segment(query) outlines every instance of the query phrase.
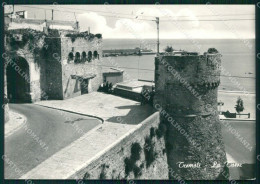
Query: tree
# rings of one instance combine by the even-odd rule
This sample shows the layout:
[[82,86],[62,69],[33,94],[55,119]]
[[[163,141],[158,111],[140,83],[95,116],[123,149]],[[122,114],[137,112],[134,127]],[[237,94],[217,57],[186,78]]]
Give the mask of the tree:
[[235,107],[236,110],[239,115],[241,111],[242,112],[244,109],[243,101],[240,96],[239,96],[236,102],[237,103]]
[[164,49],[166,53],[167,51],[168,53],[173,52],[174,48],[173,50],[172,46],[168,46]]
[[218,50],[214,48],[209,48],[208,51],[208,53],[218,53]]

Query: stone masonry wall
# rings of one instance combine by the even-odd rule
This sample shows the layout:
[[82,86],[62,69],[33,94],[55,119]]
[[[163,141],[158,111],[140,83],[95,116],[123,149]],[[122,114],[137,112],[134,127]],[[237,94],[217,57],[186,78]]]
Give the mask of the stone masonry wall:
[[[62,33],[61,48],[62,75],[63,94],[64,98],[68,98],[79,95],[81,94],[80,81],[71,77],[71,75],[87,75],[91,74],[96,76],[93,78],[88,80],[88,92],[97,91],[100,85],[103,81],[103,78],[101,68],[101,63],[99,57],[103,56],[102,55],[102,51],[100,47],[102,40],[95,37],[91,40],[86,40],[88,39],[80,37],[76,38],[66,37],[66,33]],[[92,55],[92,60],[87,60],[89,51]],[[73,54],[73,58],[71,61],[68,54]],[[94,54],[95,50],[98,54],[98,55],[95,59]],[[77,54],[79,54],[79,62],[77,62]],[[84,61],[83,56],[85,51],[86,57]]]
[[[206,105],[209,104],[214,107],[218,104],[215,104],[216,98],[214,91],[215,91],[220,83],[220,72],[219,68],[220,64],[220,54],[215,55],[211,54],[210,55],[188,56],[161,56],[155,58],[155,87],[156,93],[154,102],[162,104],[160,105],[165,109],[171,107],[170,109],[174,112],[178,112],[183,111],[191,113],[192,111],[196,112],[207,113]],[[207,100],[197,100],[201,98],[207,98]],[[206,93],[209,94],[213,93],[213,95],[205,95]]]
[[[43,58],[41,51],[43,44],[45,35],[42,32],[36,31],[29,29],[18,29],[16,30],[10,30],[6,32],[6,37],[7,41],[5,47],[7,55],[9,58],[13,58],[20,57],[24,59],[25,59],[28,64],[29,68],[29,80],[26,81],[31,83],[30,84],[30,91],[26,94],[31,102],[37,101],[41,99],[41,95],[44,91],[44,88],[41,88],[40,84],[40,80],[44,81],[45,76],[41,75],[45,73],[45,69],[40,66],[45,65],[45,61]],[[23,71],[19,72],[22,73]]]
[[46,84],[45,88],[46,90],[46,94],[48,97],[48,99],[63,99],[62,84],[62,65],[59,58],[60,58],[61,52],[61,38],[59,38],[59,34],[58,31],[53,30],[45,41],[48,46],[48,47],[45,51],[46,64],[45,66]]
[[93,79],[89,79],[88,86],[88,92],[97,91],[99,87],[102,82],[101,66],[97,66],[101,64],[99,64],[99,60],[94,60],[89,64],[90,63],[80,64],[82,63],[76,64],[72,63],[70,64],[62,65],[62,72],[63,92],[64,98],[67,98],[75,96],[81,95],[81,93],[80,80],[74,79],[70,76],[73,75],[82,75],[91,73],[96,75]]
[[165,150],[165,145],[163,136],[163,132],[159,126],[160,121],[158,111],[145,120],[131,133],[125,137],[121,139],[111,148],[83,169],[74,174],[71,178],[94,179],[161,179],[168,179],[168,168]]
[[[223,179],[221,173],[226,171],[225,163],[226,161],[226,155],[222,137],[220,124],[217,109],[217,89],[220,83],[220,54],[207,54],[196,56],[177,56],[173,55],[165,56],[159,56],[155,58],[155,94],[154,105],[161,108],[162,119],[167,126],[166,138],[167,148],[167,157],[169,166],[177,175],[186,180],[204,180]],[[180,163],[193,165],[193,167],[185,167],[179,165]],[[211,168],[215,162],[220,167]],[[171,179],[177,179],[171,176],[170,176]],[[167,113],[167,117],[164,115]]]

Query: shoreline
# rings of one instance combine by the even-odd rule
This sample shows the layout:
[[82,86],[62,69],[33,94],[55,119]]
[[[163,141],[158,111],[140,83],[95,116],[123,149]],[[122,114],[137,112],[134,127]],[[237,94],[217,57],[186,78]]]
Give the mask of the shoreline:
[[249,92],[245,93],[244,91],[239,91],[225,90],[218,90],[218,92],[227,93],[233,93],[240,94],[238,93],[242,94],[246,94],[244,95],[249,94],[254,95],[257,93],[253,92]]

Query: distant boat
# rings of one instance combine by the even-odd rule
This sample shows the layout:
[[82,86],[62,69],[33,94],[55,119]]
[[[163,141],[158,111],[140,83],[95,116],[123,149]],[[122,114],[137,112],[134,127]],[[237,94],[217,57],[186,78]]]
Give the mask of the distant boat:
[[251,72],[247,72],[249,73],[245,72],[245,74],[254,74]]

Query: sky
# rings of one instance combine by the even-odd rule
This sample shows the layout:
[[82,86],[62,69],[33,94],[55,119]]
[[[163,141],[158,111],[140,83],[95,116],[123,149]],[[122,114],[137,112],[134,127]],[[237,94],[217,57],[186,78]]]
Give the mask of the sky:
[[[53,5],[20,5],[14,6],[14,11],[28,10],[28,19],[46,19],[51,19],[51,9],[54,9],[54,20],[79,21],[80,31],[86,31],[90,27],[91,34],[101,33],[104,39],[117,38],[140,39],[157,38],[157,29],[155,19],[155,17],[159,17],[160,39],[248,39],[255,38],[255,5],[190,5],[108,5],[63,5],[55,4]],[[12,6],[5,6],[5,12],[7,13],[12,11]],[[234,19],[251,19],[249,20],[240,20],[234,21]],[[228,21],[221,21],[223,20],[230,20]]]

